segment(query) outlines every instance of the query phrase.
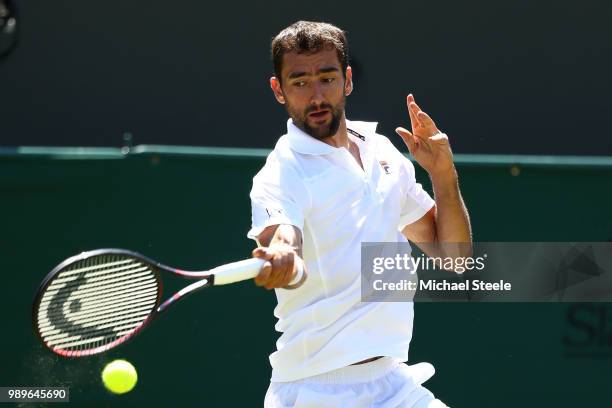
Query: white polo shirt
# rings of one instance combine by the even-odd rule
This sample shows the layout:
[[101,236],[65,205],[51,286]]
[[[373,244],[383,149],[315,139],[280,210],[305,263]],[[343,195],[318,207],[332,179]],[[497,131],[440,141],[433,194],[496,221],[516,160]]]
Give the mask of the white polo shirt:
[[290,224],[300,229],[303,236],[303,256],[309,277],[300,288],[294,290],[276,289],[278,304],[274,311],[278,321],[275,327],[282,334],[277,342],[277,351],[270,355],[273,382],[293,381],[333,370],[375,356],[391,356],[407,362],[409,344],[412,336],[413,302],[360,302],[360,250],[362,242],[407,242],[400,231],[404,226],[420,219],[435,203],[416,181],[412,163],[399,152],[386,137],[375,133],[376,123],[347,121],[349,136],[359,147],[363,169],[346,148],[335,148],[304,133],[289,120],[287,134],[281,137],[268,157],[265,165],[254,178],[251,194],[252,206],[252,227],[247,236],[254,239],[269,225]]

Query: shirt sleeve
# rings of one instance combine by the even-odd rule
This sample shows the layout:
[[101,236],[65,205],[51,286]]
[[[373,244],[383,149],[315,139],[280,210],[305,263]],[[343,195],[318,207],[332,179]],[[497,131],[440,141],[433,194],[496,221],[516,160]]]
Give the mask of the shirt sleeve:
[[252,189],[250,193],[252,216],[252,225],[247,234],[247,238],[256,239],[267,226],[285,224],[293,225],[303,231],[305,209],[308,202],[308,194],[302,181],[295,170],[289,166],[281,164],[272,153],[265,165],[258,174],[254,177]]
[[423,188],[421,184],[416,182],[414,166],[405,156],[401,155],[402,165],[404,171],[402,173],[402,180],[405,190],[400,216],[400,221],[398,227],[400,231],[407,225],[414,223],[427,213],[436,203]]

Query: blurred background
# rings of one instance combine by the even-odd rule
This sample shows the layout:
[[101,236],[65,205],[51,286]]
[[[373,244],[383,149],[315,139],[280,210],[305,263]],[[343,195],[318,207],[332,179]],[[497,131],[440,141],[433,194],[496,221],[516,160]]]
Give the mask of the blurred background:
[[274,100],[267,81],[272,71],[269,48],[271,38],[283,28],[300,19],[331,21],[348,32],[356,88],[348,101],[347,117],[380,122],[382,131],[393,139],[395,126],[409,123],[403,98],[410,91],[450,137],[457,153],[563,154],[610,155],[612,151],[607,123],[612,79],[611,2],[603,0],[568,1],[522,0],[489,2],[485,0],[409,2],[382,0],[376,2],[344,1],[304,4],[271,0],[264,3],[236,1],[209,3],[188,0],[166,1],[130,0],[122,3],[63,0],[41,2],[11,0],[21,14],[19,47],[0,64],[0,107],[1,117],[0,145],[89,146],[118,146],[124,132],[132,132],[136,143],[211,146],[272,147],[277,137],[285,132],[285,111]]
[[[0,262],[5,279],[0,304],[4,315],[0,348],[0,385],[68,386],[74,406],[261,406],[270,375],[268,356],[274,349],[274,295],[247,282],[194,295],[128,344],[108,354],[77,360],[64,360],[41,348],[31,326],[31,303],[40,281],[62,259],[84,250],[105,247],[127,247],[167,264],[188,269],[201,269],[249,256],[254,245],[244,236],[250,225],[249,193],[251,180],[286,127],[286,113],[269,91],[271,37],[298,19],[331,21],[348,31],[356,88],[346,104],[349,119],[379,121],[379,131],[397,142],[393,128],[408,125],[404,96],[411,91],[451,139],[476,241],[612,241],[612,145],[607,124],[612,66],[612,2],[535,1],[323,2],[318,3],[266,2],[127,1],[123,3],[63,1],[0,1]],[[409,362],[432,361],[438,372],[426,385],[451,407],[612,406],[612,305],[604,303],[418,304]],[[128,358],[139,370],[139,385],[124,397],[105,392],[99,377],[105,364],[115,358]],[[417,177],[431,191],[426,175],[418,168]],[[169,284],[166,295],[181,287],[180,281]]]

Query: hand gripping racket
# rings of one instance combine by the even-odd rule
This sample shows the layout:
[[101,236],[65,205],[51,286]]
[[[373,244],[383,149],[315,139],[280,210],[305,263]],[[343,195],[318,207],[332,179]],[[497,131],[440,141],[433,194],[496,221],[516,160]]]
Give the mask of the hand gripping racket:
[[[81,357],[104,352],[121,344],[132,338],[172,304],[188,295],[206,287],[228,284],[256,277],[265,261],[261,259],[253,258],[228,264],[206,271],[193,272],[172,268],[133,252],[120,249],[100,249],[79,254],[64,261],[51,271],[43,281],[34,300],[33,321],[36,332],[45,346],[55,353],[65,357]],[[161,304],[162,286],[160,271],[198,280],[182,289]],[[298,273],[294,282],[299,281],[304,273],[302,263],[298,262]]]

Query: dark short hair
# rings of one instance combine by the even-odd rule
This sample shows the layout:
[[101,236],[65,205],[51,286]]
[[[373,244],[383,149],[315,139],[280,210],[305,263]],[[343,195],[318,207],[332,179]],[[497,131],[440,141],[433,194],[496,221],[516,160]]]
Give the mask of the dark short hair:
[[321,50],[336,50],[341,67],[343,76],[349,63],[348,50],[348,44],[345,32],[336,26],[326,23],[321,22],[299,21],[282,30],[272,41],[271,46],[271,52],[275,76],[281,81],[282,62],[284,54],[289,52],[306,53],[314,53]]

